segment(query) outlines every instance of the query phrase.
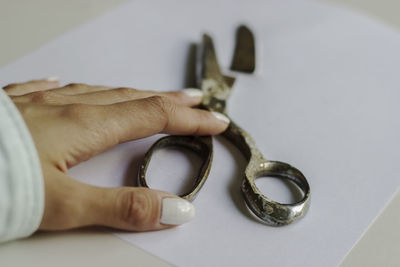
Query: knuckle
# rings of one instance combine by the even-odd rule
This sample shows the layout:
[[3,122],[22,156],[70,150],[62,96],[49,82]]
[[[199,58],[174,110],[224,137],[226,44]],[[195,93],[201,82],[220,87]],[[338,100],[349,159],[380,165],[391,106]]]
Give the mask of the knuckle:
[[80,88],[84,86],[88,86],[86,84],[80,83],[71,83],[67,85],[64,87],[72,88],[70,89],[75,89]]
[[135,229],[139,230],[143,230],[150,226],[152,219],[152,210],[153,206],[151,197],[142,190],[136,190],[134,191],[128,191],[124,193],[123,198],[125,205],[121,206],[126,208],[124,208],[121,213],[122,218],[121,218],[123,222],[127,223]]
[[176,105],[168,98],[164,96],[153,96],[149,98],[148,99],[149,103],[152,107],[153,116],[152,117],[153,121],[156,121],[159,126],[160,124],[160,131],[162,131],[168,128],[169,127],[170,119],[171,115],[175,113],[176,111]]
[[30,101],[34,103],[50,103],[55,101],[55,94],[51,92],[47,91],[38,91],[40,92],[35,92],[30,94]]
[[180,91],[171,91],[173,92],[168,92],[169,95],[176,98],[183,100],[186,99],[187,95],[184,92]]
[[73,120],[80,121],[86,121],[92,112],[92,109],[88,106],[90,105],[80,104],[68,104],[70,105],[65,105],[62,111],[62,116]]
[[135,90],[130,88],[122,87],[120,88],[116,88],[114,91],[122,98],[129,98],[133,94]]
[[204,134],[204,130],[205,131],[208,133],[212,128],[216,129],[214,128],[216,127],[209,127],[214,124],[210,123],[215,120],[215,117],[209,112],[201,110],[199,110],[199,111],[194,114],[196,114],[196,118],[195,119],[196,123],[194,133],[195,135],[199,135]]
[[196,121],[197,123],[192,126],[192,131],[191,131],[192,133],[190,134],[197,135],[202,135],[203,133],[203,131],[201,123],[198,122],[202,120],[198,120]]
[[150,103],[156,111],[157,112],[163,117],[167,118],[169,115],[169,114],[173,112],[175,106],[167,97],[163,96],[153,96],[149,98],[148,99]]

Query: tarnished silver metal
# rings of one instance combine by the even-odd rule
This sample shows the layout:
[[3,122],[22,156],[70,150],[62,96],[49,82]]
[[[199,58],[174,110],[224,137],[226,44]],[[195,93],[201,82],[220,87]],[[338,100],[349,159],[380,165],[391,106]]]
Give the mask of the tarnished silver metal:
[[[310,200],[310,187],[304,175],[297,169],[284,162],[266,160],[258,149],[254,141],[248,133],[242,129],[231,120],[229,127],[222,135],[228,139],[243,153],[248,162],[244,175],[241,189],[247,205],[252,212],[261,220],[268,225],[279,226],[289,224],[304,216],[309,208]],[[213,43],[211,37],[205,34],[203,36],[201,62],[200,87],[203,92],[203,98],[201,107],[208,110],[222,113],[227,116],[226,107],[226,102],[230,95],[234,79],[233,77],[224,76],[221,72],[218,63]],[[200,155],[203,160],[201,167],[190,191],[182,195],[182,197],[192,201],[206,180],[211,167],[213,151],[211,137],[175,136],[167,136],[156,142],[146,154],[145,158],[139,172],[139,185],[143,186],[147,186],[145,175],[148,164],[154,150],[168,146],[175,146],[188,148]],[[282,179],[287,179],[295,183],[302,192],[303,196],[301,200],[295,203],[287,204],[283,204],[272,200],[263,194],[255,184],[255,179],[261,177],[274,177]]]
[[[254,214],[260,219],[267,224],[277,226],[289,224],[305,215],[309,207],[310,199],[310,190],[308,182],[302,173],[297,169],[285,163],[276,161],[268,161],[257,148],[256,144],[249,134],[231,120],[229,127],[223,134],[233,144],[238,147],[248,161],[242,184],[242,192],[247,205]],[[211,37],[205,34],[203,37],[203,46],[202,65],[203,67],[201,88],[204,92],[204,96],[202,104],[206,109],[223,113],[227,116],[226,111],[226,102],[230,95],[232,87],[227,84],[225,79],[220,71],[215,51]],[[263,194],[255,184],[255,179],[264,176],[291,180],[300,188],[303,193],[303,197],[299,202],[290,204],[283,204],[272,200]]]
[[[228,129],[222,134],[233,144],[238,147],[248,161],[244,175],[241,189],[247,205],[252,212],[260,219],[268,225],[279,226],[289,224],[304,216],[309,208],[310,200],[310,187],[304,175],[297,169],[286,163],[277,161],[270,161],[266,159],[258,149],[254,141],[248,133],[231,121]],[[263,195],[255,183],[255,179],[261,177],[273,177],[290,180],[296,184],[301,190],[303,194],[303,198],[299,202],[288,204],[279,203]]]
[[142,164],[139,169],[138,178],[138,186],[148,187],[146,180],[146,172],[152,156],[155,151],[167,147],[174,147],[185,148],[190,150],[194,152],[201,157],[202,163],[198,172],[189,191],[184,193],[179,196],[189,201],[193,201],[200,190],[204,184],[209,174],[213,157],[213,151],[212,140],[210,136],[198,137],[200,136],[166,136],[156,141],[152,146],[147,152],[145,156]]
[[[214,47],[212,40],[210,36],[206,34],[203,35],[201,61],[201,68],[200,87],[203,92],[202,107],[211,111],[215,111],[221,113],[226,113],[226,102],[230,95],[232,88],[233,82],[230,84],[227,83],[228,78],[221,73],[219,65],[217,59]],[[231,80],[235,78],[230,77]]]
[[242,25],[237,29],[236,36],[236,43],[235,50],[230,69],[236,71],[244,72],[249,73],[253,73],[255,69],[255,40],[254,36],[250,29],[246,25]]

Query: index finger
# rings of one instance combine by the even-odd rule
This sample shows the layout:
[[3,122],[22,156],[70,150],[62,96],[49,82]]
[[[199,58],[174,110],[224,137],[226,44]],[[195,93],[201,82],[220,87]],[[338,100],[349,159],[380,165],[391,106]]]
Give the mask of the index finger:
[[96,127],[102,127],[101,133],[108,137],[109,140],[120,143],[132,140],[147,137],[159,133],[164,133],[180,135],[213,135],[221,133],[228,127],[229,119],[223,114],[217,113],[176,104],[166,97],[156,96],[104,106],[96,106],[97,112],[99,112],[102,120],[95,123]]
[[22,83],[16,83],[10,84],[2,88],[9,96],[17,96],[24,95],[29,93],[47,90],[51,89],[56,88],[59,86],[59,82],[57,77],[48,77],[50,78],[39,80],[34,80]]

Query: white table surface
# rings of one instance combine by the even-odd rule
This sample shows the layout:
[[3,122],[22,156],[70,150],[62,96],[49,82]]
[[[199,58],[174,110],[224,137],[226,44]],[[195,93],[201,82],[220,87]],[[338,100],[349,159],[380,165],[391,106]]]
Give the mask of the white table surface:
[[[132,245],[104,231],[91,229],[92,230],[81,230],[59,233],[39,233],[27,239],[0,245],[0,257],[2,266],[23,266],[27,265],[54,266],[88,265],[105,266],[170,266],[170,265]],[[0,30],[1,42],[0,67],[5,65],[35,49],[65,32],[74,28],[108,11],[127,0],[87,0],[83,1],[75,0],[66,1],[58,0],[39,0],[35,1],[21,0],[17,1],[7,0],[1,0],[0,11]],[[394,198],[341,263],[341,266],[400,266],[400,232],[398,228],[400,221],[400,192]],[[398,14],[400,2],[393,0],[346,0],[331,1],[364,13],[400,30],[400,18]]]

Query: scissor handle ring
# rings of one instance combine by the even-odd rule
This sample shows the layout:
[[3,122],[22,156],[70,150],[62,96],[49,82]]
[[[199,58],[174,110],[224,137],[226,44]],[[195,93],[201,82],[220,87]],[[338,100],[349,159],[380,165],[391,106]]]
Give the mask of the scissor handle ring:
[[[255,163],[250,162],[245,174],[242,184],[242,192],[247,205],[255,215],[268,225],[277,226],[287,225],[299,219],[305,215],[309,207],[310,201],[310,187],[304,175],[296,168],[286,163],[277,161],[265,161],[261,162]],[[283,204],[270,199],[261,192],[255,183],[255,179],[265,176],[291,180],[300,188],[303,193],[303,197],[299,202],[288,204]]]
[[[234,144],[238,148],[248,161],[242,184],[242,192],[247,205],[254,214],[265,223],[269,225],[276,226],[287,225],[303,217],[306,213],[310,204],[310,187],[304,175],[296,168],[286,163],[277,161],[270,161],[266,160],[258,149],[254,141],[248,133],[231,121],[228,129],[224,132],[224,136]],[[292,181],[303,191],[303,198],[298,202],[290,204],[285,204],[279,203],[270,199],[261,192],[255,183],[255,179],[263,176],[276,177],[282,179],[287,179]]]
[[147,152],[139,169],[138,176],[138,186],[148,187],[146,180],[146,172],[152,156],[154,151],[167,147],[175,147],[188,149],[196,153],[203,160],[200,168],[192,186],[189,191],[179,196],[189,201],[193,201],[205,182],[210,172],[213,155],[212,139],[211,136],[180,136],[172,135],[170,136],[166,136],[162,138],[155,142]]

